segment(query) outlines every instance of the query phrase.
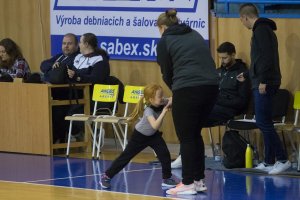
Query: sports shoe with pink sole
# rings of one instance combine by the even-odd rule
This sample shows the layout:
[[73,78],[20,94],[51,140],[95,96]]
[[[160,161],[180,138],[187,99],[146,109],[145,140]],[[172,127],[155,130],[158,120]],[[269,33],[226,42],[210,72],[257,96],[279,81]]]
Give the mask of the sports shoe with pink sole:
[[180,183],[174,188],[167,190],[166,193],[170,195],[181,195],[179,194],[193,195],[197,194],[197,192],[195,188],[195,184],[193,183],[188,185],[184,185],[182,182]]

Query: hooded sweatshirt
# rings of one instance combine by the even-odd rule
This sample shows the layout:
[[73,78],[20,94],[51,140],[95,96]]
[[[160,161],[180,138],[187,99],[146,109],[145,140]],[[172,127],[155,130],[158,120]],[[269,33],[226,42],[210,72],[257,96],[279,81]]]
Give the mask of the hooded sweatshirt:
[[180,24],[174,25],[166,29],[157,45],[157,61],[161,68],[163,79],[170,89],[174,91],[182,88],[199,86],[204,85],[218,85],[218,76],[214,62],[207,44],[200,34],[185,24]]
[[261,83],[269,85],[273,85],[278,86],[281,84],[281,75],[279,63],[278,43],[276,35],[274,32],[277,28],[275,22],[269,19],[265,18],[258,18],[254,24],[252,29],[253,33],[251,41],[251,57],[250,76],[252,83],[252,88],[258,88],[259,84]]

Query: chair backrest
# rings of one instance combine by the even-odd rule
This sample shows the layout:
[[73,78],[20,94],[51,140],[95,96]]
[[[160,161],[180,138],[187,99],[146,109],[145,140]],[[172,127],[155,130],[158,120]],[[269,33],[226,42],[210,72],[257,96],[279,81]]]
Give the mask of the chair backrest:
[[138,102],[143,95],[144,93],[144,86],[138,86],[126,85],[124,91],[123,101],[127,104],[125,106],[124,117],[126,117],[128,113],[128,105],[130,104],[134,104],[138,103]]
[[97,104],[100,102],[110,103],[114,103],[112,114],[114,115],[116,111],[118,96],[119,85],[109,85],[99,84],[95,84],[94,86],[92,99],[95,103],[94,106],[93,115],[95,115],[97,110]]
[[124,104],[125,102],[123,101],[124,89],[124,85],[122,81],[116,77],[114,76],[109,76],[107,80],[107,84],[112,85],[119,85],[118,99],[119,103]]
[[288,90],[284,89],[279,89],[273,98],[272,102],[273,110],[272,116],[274,121],[279,120],[283,123],[285,122],[285,117],[287,113],[290,99],[290,93]]
[[294,96],[294,100],[293,107],[295,111],[295,115],[294,124],[296,127],[298,124],[298,119],[300,107],[300,91],[296,91]]

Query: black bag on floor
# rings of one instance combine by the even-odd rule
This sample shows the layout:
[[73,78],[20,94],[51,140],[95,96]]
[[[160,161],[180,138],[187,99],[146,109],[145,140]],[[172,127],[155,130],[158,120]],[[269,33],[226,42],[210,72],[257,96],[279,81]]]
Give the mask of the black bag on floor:
[[234,130],[228,130],[230,131],[226,131],[223,137],[222,142],[222,148],[224,155],[223,164],[226,168],[230,169],[235,168],[244,168],[245,166],[245,153],[247,146],[248,141],[243,137],[240,135],[238,131]]

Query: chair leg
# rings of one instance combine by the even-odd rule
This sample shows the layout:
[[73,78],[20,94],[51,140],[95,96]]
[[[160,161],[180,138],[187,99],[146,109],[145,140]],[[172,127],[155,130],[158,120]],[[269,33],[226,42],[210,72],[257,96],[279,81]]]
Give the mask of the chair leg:
[[[97,151],[97,156],[96,156],[98,160],[99,158],[100,153],[101,145],[100,147],[101,143],[103,131],[103,122],[100,123],[100,128],[98,141],[97,148],[98,146]],[[102,141],[103,144],[105,142],[103,141]]]
[[95,149],[97,145],[96,142],[97,132],[97,128],[98,122],[95,122],[94,127],[93,138],[93,142],[92,147],[93,145],[92,150],[92,158],[94,158],[95,153]]
[[297,135],[298,147],[298,160],[297,171],[300,172],[300,146],[299,139],[299,135]]
[[67,147],[66,156],[68,157],[69,156],[70,142],[71,138],[72,126],[72,119],[70,122],[68,136]]
[[209,135],[211,147],[212,149],[213,157],[215,157],[214,147],[214,143],[211,131],[211,128],[208,128]]

